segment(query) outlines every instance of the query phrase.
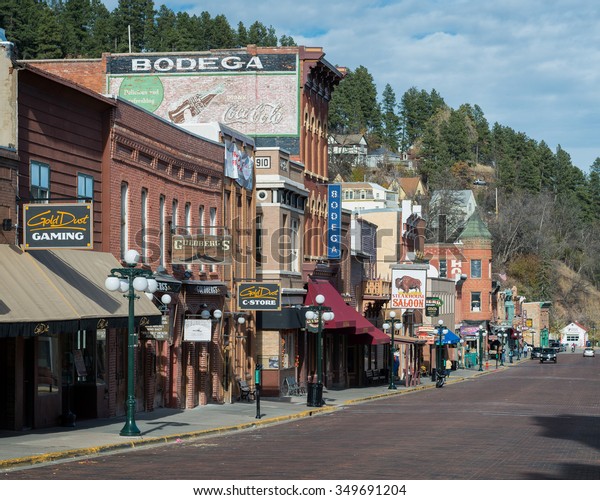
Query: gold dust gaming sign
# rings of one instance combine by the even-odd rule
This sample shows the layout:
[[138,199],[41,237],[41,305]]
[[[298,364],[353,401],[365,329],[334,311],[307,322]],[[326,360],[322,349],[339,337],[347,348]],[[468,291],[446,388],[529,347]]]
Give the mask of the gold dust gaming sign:
[[89,249],[93,248],[93,238],[92,203],[75,203],[73,204],[30,204],[24,205],[24,250],[66,248]]

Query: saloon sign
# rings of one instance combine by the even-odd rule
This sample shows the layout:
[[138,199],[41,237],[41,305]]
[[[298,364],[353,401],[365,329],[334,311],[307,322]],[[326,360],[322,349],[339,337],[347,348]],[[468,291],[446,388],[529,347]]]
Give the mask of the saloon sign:
[[26,250],[66,248],[89,249],[93,248],[93,238],[92,203],[76,203],[74,204],[30,204],[24,205],[24,225],[24,246]]
[[392,275],[393,280],[392,287],[392,308],[409,309],[423,309],[425,305],[426,270],[418,270],[394,269]]

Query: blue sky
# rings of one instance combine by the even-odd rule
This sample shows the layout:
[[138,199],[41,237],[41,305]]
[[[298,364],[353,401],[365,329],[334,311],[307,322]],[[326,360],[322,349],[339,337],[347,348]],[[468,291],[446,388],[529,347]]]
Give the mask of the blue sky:
[[[247,27],[256,20],[275,28],[277,35],[291,35],[298,45],[322,47],[329,63],[354,69],[362,65],[371,73],[380,93],[389,82],[399,99],[411,86],[428,91],[435,89],[454,110],[464,103],[480,106],[491,126],[496,122],[520,132],[539,142],[543,139],[554,152],[559,145],[570,154],[573,164],[586,171],[600,153],[600,3],[595,0],[497,0],[493,2],[469,0],[284,0],[249,2],[245,0],[172,0],[163,2],[154,0],[156,9],[163,4],[176,12],[184,9],[191,15],[207,11],[213,16],[224,14],[234,28],[241,20]],[[103,0],[110,11],[116,7],[117,0]]]

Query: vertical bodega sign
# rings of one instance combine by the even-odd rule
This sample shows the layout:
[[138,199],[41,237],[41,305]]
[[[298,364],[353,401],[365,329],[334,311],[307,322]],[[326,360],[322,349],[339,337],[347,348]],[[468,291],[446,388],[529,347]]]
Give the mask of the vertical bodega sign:
[[328,259],[341,259],[341,184],[328,184],[328,203],[327,236],[327,253]]
[[66,249],[70,248],[93,249],[93,225],[92,216],[93,212],[91,203],[74,203],[72,204],[26,204],[23,211],[24,245],[25,250],[46,249]]

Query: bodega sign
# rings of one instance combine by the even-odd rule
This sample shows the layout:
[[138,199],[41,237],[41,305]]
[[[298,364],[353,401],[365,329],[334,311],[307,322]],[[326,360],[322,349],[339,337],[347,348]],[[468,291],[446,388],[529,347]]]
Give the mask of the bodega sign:
[[24,221],[24,244],[25,250],[44,249],[65,249],[69,248],[86,249],[93,249],[93,225],[92,216],[93,212],[91,203],[75,203],[71,204],[30,204],[24,205],[23,217]]

